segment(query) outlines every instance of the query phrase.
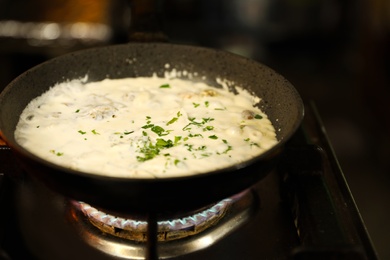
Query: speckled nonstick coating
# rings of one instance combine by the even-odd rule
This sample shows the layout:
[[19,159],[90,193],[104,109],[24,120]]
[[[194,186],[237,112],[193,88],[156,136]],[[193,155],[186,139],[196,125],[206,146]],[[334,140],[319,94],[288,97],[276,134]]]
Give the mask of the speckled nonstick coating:
[[[168,214],[199,208],[244,190],[260,180],[269,173],[277,161],[285,143],[297,129],[303,117],[303,103],[295,88],[284,78],[266,66],[253,61],[227,52],[205,48],[164,43],[131,43],[85,50],[69,54],[50,60],[27,71],[12,81],[0,95],[0,125],[1,135],[20,161],[27,173],[37,178],[51,188],[64,195],[112,211],[145,214],[149,213]],[[156,179],[138,179],[107,177],[79,172],[55,165],[33,155],[18,145],[14,138],[14,130],[22,111],[30,100],[38,96],[56,83],[88,75],[89,81],[97,81],[107,78],[150,76],[155,73],[162,77],[164,72],[174,68],[178,71],[186,71],[197,75],[191,80],[205,80],[209,84],[217,87],[216,78],[221,78],[247,89],[262,98],[261,107],[268,115],[277,130],[279,144],[267,152],[249,161],[225,169],[187,177]],[[170,64],[170,68],[166,70],[166,64]]]

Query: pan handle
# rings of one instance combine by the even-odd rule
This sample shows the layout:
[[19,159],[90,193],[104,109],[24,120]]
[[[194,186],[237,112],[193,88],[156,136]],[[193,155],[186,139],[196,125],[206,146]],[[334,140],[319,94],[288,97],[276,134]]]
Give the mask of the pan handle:
[[0,136],[0,176],[3,177],[6,175],[15,177],[19,176],[20,177],[22,173],[21,172],[20,168],[18,167],[17,166],[13,153],[10,148]]
[[0,138],[0,147],[6,146],[6,145],[5,141],[1,138],[1,135]]
[[11,150],[7,145],[4,140],[0,137],[0,175],[3,176],[4,176],[5,173],[8,172],[9,164],[10,163],[9,161]]

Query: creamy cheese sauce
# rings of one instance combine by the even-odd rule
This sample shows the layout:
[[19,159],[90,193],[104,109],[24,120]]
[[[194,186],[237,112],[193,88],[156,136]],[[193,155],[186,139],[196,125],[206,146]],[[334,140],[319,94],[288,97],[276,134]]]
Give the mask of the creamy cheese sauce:
[[160,178],[204,173],[236,164],[263,153],[277,143],[275,129],[265,114],[255,105],[261,100],[242,89],[237,88],[239,94],[234,94],[225,88],[214,88],[203,83],[174,78],[159,78],[155,76],[142,78],[108,79],[98,82],[85,83],[81,80],[75,80],[58,84],[42,95],[31,102],[22,113],[15,132],[15,137],[18,143],[36,155],[59,165],[83,172],[108,176],[132,178]]

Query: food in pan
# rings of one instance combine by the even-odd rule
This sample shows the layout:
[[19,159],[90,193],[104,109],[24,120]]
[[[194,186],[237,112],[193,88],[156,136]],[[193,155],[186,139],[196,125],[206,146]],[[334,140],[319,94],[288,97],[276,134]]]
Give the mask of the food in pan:
[[15,133],[15,138],[20,145],[40,157],[59,165],[83,172],[108,176],[131,178],[158,178],[182,176],[204,173],[234,165],[252,158],[266,151],[277,143],[275,129],[267,116],[256,105],[261,99],[236,86],[237,93],[230,92],[221,80],[221,88],[212,87],[203,82],[167,77],[147,77],[116,79],[107,79],[97,82],[89,82],[85,79],[59,83],[37,98],[30,102],[21,115]]

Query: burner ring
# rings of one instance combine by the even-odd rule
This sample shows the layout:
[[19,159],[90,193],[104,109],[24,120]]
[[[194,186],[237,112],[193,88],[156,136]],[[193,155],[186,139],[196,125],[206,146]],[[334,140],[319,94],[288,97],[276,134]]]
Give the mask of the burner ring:
[[[221,218],[212,225],[197,234],[187,236],[182,239],[172,239],[176,235],[173,231],[169,232],[170,237],[170,241],[164,241],[160,238],[158,245],[158,255],[163,259],[177,257],[208,248],[225,237],[233,233],[254,218],[259,209],[256,202],[259,198],[249,189],[231,197],[231,202],[227,201],[226,211]],[[131,240],[126,238],[130,232],[113,226],[110,227],[105,224],[93,224],[90,217],[79,208],[80,202],[69,200],[67,214],[67,218],[84,241],[93,248],[105,253],[118,259],[144,259],[147,252],[147,247],[144,242],[140,241],[143,235],[139,235],[138,240]],[[102,228],[96,228],[100,226],[104,227],[110,231],[105,233]],[[161,237],[168,232],[160,232]],[[179,232],[178,238],[184,236]],[[113,223],[120,223],[120,221],[113,221]],[[226,202],[221,200],[222,204]],[[160,229],[163,230],[163,225]],[[200,212],[193,212],[195,214]]]
[[[230,198],[227,198],[202,211],[189,216],[170,220],[157,221],[158,228],[157,232],[158,237],[158,241],[169,241],[191,236],[197,234],[219,222],[219,221],[227,212],[234,199]],[[73,205],[84,213],[84,214],[92,224],[104,232],[108,233],[115,236],[135,241],[140,241],[144,242],[147,240],[146,236],[148,223],[145,221],[141,221],[114,216],[101,211],[84,202],[79,202],[73,201]]]

